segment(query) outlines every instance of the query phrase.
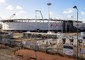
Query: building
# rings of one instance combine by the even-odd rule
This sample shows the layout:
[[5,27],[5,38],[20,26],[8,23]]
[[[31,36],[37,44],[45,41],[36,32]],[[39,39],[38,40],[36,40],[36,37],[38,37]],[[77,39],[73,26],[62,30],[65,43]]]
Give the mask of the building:
[[77,21],[69,20],[65,20],[53,19],[47,20],[49,19],[11,19],[7,20],[3,20],[1,21],[2,23],[1,22],[2,28],[2,30],[9,31],[31,31],[44,32],[50,31],[59,32],[76,32],[77,28],[78,30],[79,31],[83,31],[85,28],[84,26],[85,24],[80,21],[78,21],[78,28],[77,25]]

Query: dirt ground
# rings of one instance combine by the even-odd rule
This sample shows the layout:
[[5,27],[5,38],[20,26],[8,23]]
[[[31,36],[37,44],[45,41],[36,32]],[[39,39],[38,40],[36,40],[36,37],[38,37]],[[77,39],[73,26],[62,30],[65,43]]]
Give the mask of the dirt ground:
[[[35,55],[35,52],[32,50],[22,49],[15,52],[16,57],[17,56],[21,58],[22,59],[27,60],[77,60],[75,59],[66,57],[57,55],[52,55],[42,52],[37,51]],[[37,56],[37,59],[36,58]]]
[[13,49],[8,47],[9,46],[1,45],[0,46],[0,60],[20,60],[20,58],[16,57],[14,54]]

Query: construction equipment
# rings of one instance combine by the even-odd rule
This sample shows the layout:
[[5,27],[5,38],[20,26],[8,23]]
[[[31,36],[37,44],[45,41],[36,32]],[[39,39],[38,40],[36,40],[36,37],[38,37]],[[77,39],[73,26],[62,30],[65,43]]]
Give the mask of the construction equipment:
[[41,16],[42,20],[43,18],[43,16],[41,10],[35,10],[36,13],[39,12]]

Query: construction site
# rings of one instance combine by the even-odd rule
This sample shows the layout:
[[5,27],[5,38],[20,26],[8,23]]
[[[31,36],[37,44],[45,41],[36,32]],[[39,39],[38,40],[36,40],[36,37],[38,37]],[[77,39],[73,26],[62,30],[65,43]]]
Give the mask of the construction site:
[[[75,16],[70,16],[70,18],[65,19],[63,19],[67,17],[62,14],[60,16],[64,18],[60,19],[61,18],[51,18],[52,12],[50,10],[50,5],[51,7],[52,3],[47,3],[48,11],[47,10],[44,10],[47,8],[42,9],[40,10],[36,10],[35,11],[35,18],[22,18],[24,15],[25,14],[21,14],[20,16],[21,17],[20,19],[18,15],[18,18],[14,18],[17,17],[14,15],[19,14],[25,12],[24,10],[23,8],[15,3],[17,5],[16,7],[12,7],[12,5],[10,5],[3,3],[6,5],[7,5],[9,6],[8,7],[4,9],[8,9],[10,13],[10,10],[14,13],[7,19],[2,19],[2,17],[0,17],[1,18],[0,21],[0,60],[85,60],[85,22],[79,20],[78,17],[78,10],[77,6],[72,7],[75,9],[76,9],[76,16],[77,14],[76,18],[74,18]],[[25,6],[24,6],[27,10],[32,9],[36,7],[34,6],[37,5],[37,9],[40,4],[41,5],[43,5],[43,6],[41,6],[40,7],[39,9],[42,7],[43,8],[45,2],[42,4],[39,2],[40,3],[33,3],[34,1],[32,1],[31,5],[28,5],[29,3],[30,0],[27,2],[25,2],[25,4],[22,3],[21,5],[23,6],[23,5],[28,4]],[[75,10],[72,9],[68,11],[68,9],[63,13],[65,14],[69,12],[71,13]],[[46,13],[48,12],[48,18],[45,14],[45,19],[41,11],[42,10],[44,11],[43,14],[46,11]],[[33,17],[30,12],[31,10],[29,11],[29,13],[26,12],[29,16]],[[63,8],[53,9],[54,12],[55,12],[54,10],[56,10],[64,8],[62,7]],[[85,15],[85,12],[81,12],[82,15]],[[5,1],[6,0],[1,0],[0,3]],[[54,5],[59,7],[59,5],[56,5],[57,3]],[[4,12],[2,15],[5,13],[5,15],[8,14]],[[29,6],[31,7],[28,9],[27,9],[28,7]],[[13,0],[13,2],[12,4],[15,2]],[[16,11],[12,11],[13,9]],[[57,11],[57,13],[55,15],[59,13]],[[65,5],[64,3],[62,6]],[[21,2],[20,0],[19,4]],[[62,10],[60,10],[61,13]],[[24,2],[23,0],[22,2]],[[28,17],[28,15],[26,16]],[[54,15],[52,16],[54,17]],[[20,12],[17,12],[18,11]],[[40,15],[37,15],[38,14]],[[22,17],[21,16],[22,15]]]
[[[77,45],[76,41],[77,43],[76,37],[72,37],[77,35],[75,34],[77,33],[62,33],[64,34],[60,33],[46,33],[30,32],[25,32],[21,33],[15,32],[0,32],[0,59],[3,60],[61,60],[59,59],[66,60],[76,60],[77,52]],[[78,40],[79,38],[78,43],[78,59],[80,60],[84,60],[85,58],[84,49],[85,51],[85,44],[83,40],[81,40],[83,39],[79,37]],[[81,36],[80,32],[79,34],[78,32],[78,36]]]
[[[3,60],[74,60],[78,59],[81,60],[85,60],[85,32],[84,34],[85,26],[84,28],[85,23],[82,23],[82,21],[77,21],[79,22],[71,20],[66,21],[66,20],[50,19],[51,20],[47,19],[8,19],[6,20],[1,20],[0,23],[0,29],[1,27],[0,34],[0,59]],[[14,16],[16,14],[13,14],[10,18]],[[77,22],[79,26],[77,28]]]

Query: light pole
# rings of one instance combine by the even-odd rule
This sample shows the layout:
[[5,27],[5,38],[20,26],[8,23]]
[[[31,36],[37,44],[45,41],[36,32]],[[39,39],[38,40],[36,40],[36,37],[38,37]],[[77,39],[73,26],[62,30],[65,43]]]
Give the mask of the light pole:
[[76,55],[77,60],[78,60],[78,10],[77,6],[72,7],[77,10],[77,57]]
[[50,30],[50,24],[49,26],[50,22],[49,24],[50,20],[50,7],[52,4],[51,3],[47,3],[48,7],[48,18],[49,16],[48,21],[48,33]]

